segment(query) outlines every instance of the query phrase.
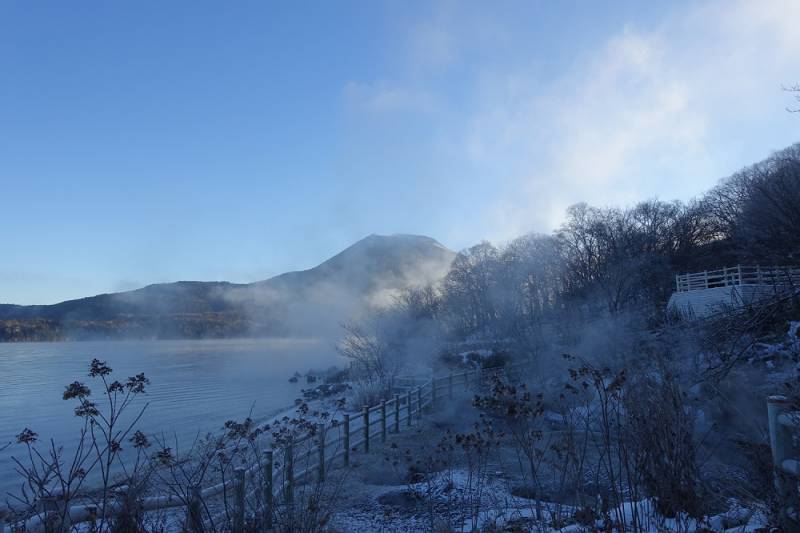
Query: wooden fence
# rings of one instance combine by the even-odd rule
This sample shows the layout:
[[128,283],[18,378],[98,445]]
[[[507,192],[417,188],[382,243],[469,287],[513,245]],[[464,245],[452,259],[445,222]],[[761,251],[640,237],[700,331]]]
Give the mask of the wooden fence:
[[[186,507],[186,529],[193,532],[207,531],[208,518],[203,518],[204,500],[223,494],[233,494],[233,533],[244,532],[245,516],[245,499],[258,491],[262,501],[266,529],[271,529],[276,507],[281,499],[284,505],[293,501],[295,485],[314,475],[318,481],[324,481],[328,466],[341,459],[343,466],[349,466],[353,453],[369,453],[374,442],[385,443],[390,433],[398,433],[413,426],[424,414],[447,400],[452,400],[456,391],[481,382],[489,375],[528,365],[528,361],[494,369],[474,369],[438,377],[431,377],[425,382],[372,406],[364,406],[358,414],[344,414],[341,421],[331,425],[318,424],[315,433],[299,437],[278,448],[265,451],[259,461],[250,468],[235,468],[233,478],[205,488],[198,486],[190,488],[188,498],[173,494],[146,497],[138,500],[139,510],[150,511]],[[99,510],[97,505],[78,505],[65,509],[66,503],[55,497],[41,500],[39,514],[22,523],[8,525],[17,528],[24,525],[25,532],[42,532],[46,530],[69,530],[68,525],[95,520]],[[106,504],[105,516],[113,516],[123,508],[122,499]],[[0,533],[6,533],[5,513],[0,509]],[[297,468],[298,459],[313,457],[303,468]],[[276,467],[277,461],[282,461],[281,469]]]
[[781,503],[781,528],[786,533],[800,533],[800,500],[798,492],[798,481],[800,477],[800,453],[796,453],[794,442],[794,434],[800,432],[800,412],[791,410],[790,401],[784,396],[770,396],[767,401],[770,444],[772,455],[774,480],[775,488]]
[[676,275],[676,292],[684,292],[721,287],[749,285],[767,285],[788,284],[795,285],[800,284],[800,268],[772,266],[770,267],[738,265],[734,267],[727,267],[723,269]]

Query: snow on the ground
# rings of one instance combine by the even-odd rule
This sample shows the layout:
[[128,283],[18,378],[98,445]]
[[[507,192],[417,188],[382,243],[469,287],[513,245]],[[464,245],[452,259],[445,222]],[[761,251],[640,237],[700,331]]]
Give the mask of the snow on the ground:
[[[450,524],[458,533],[478,530],[517,531],[572,533],[604,530],[603,518],[583,524],[575,523],[576,507],[528,499],[512,495],[507,481],[499,478],[486,480],[479,493],[475,481],[471,482],[468,471],[459,469],[437,473],[431,481],[412,484],[386,485],[362,485],[354,502],[352,496],[336,513],[330,524],[331,531],[354,532],[386,531],[392,533],[430,531],[450,517]],[[651,499],[634,503],[629,501],[608,513],[613,521],[622,518],[630,525],[635,513],[645,524],[643,531],[662,532],[668,531],[703,532],[754,532],[766,526],[767,520],[760,512],[738,506],[734,501],[727,512],[699,522],[687,517],[667,518],[659,516]],[[380,503],[386,498],[391,499],[391,504]],[[560,528],[552,527],[552,524],[562,524]],[[464,509],[474,509],[465,515]]]

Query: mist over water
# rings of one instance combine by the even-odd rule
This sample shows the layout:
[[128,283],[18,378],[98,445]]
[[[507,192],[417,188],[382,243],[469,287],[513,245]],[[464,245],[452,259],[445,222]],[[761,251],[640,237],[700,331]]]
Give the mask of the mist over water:
[[[149,434],[164,434],[173,446],[176,436],[181,446],[188,447],[197,435],[219,430],[227,419],[240,420],[247,417],[252,406],[254,418],[264,417],[291,406],[306,385],[303,380],[293,385],[287,379],[296,371],[303,373],[310,369],[323,369],[341,362],[330,340],[298,339],[239,339],[235,340],[167,341],[99,341],[93,342],[0,344],[0,373],[3,385],[0,389],[0,446],[15,441],[15,435],[27,427],[38,433],[41,441],[49,442],[50,437],[70,451],[77,441],[82,422],[73,412],[76,402],[61,400],[65,385],[77,380],[86,383],[94,393],[101,393],[101,383],[87,376],[89,363],[94,357],[106,361],[115,372],[109,377],[123,381],[128,377],[143,371],[151,381],[146,394],[132,404],[130,415],[149,402],[144,416],[137,427]],[[22,454],[24,446],[13,444],[0,453],[0,495],[17,488],[20,479],[13,471],[12,456]]]

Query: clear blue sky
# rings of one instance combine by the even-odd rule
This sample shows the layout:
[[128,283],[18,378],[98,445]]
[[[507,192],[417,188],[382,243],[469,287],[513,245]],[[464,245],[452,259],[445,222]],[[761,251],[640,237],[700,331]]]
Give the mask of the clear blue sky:
[[483,239],[502,241],[527,231],[551,231],[567,205],[582,200],[601,205],[624,204],[651,197],[688,199],[743,165],[799,140],[800,117],[784,111],[793,102],[779,87],[800,81],[799,2],[544,2],[200,2],[32,2],[0,1],[0,303],[43,303],[178,279],[252,281],[294,269],[308,268],[369,233],[416,233],[430,235],[456,250]]

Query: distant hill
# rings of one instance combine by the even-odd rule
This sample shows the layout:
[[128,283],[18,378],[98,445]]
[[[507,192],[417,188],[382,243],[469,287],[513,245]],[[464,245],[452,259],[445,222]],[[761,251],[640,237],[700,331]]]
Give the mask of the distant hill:
[[429,237],[411,235],[371,236],[361,240],[317,266],[308,270],[285,273],[266,280],[248,284],[190,281],[150,285],[133,291],[99,295],[48,305],[20,306],[0,303],[0,341],[126,338],[215,338],[253,336],[320,336],[336,330],[341,322],[386,304],[402,289],[438,281],[445,275],[456,254]]

